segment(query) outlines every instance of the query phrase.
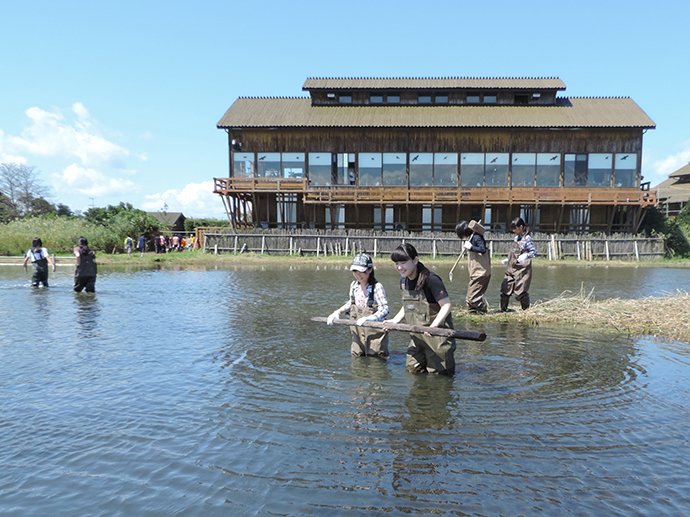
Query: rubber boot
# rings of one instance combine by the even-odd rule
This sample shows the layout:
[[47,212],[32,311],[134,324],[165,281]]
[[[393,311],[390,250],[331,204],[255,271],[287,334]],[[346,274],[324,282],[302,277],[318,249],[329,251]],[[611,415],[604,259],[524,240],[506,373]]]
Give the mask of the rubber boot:
[[501,294],[500,307],[501,311],[503,312],[507,312],[510,299],[510,296],[505,295]]
[[527,310],[530,306],[530,300],[529,295],[527,292],[520,300],[522,310]]

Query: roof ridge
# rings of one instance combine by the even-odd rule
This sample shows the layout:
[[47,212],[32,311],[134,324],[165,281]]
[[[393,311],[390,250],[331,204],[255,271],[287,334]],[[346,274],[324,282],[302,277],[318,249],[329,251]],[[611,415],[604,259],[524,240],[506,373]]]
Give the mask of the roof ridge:
[[434,79],[531,79],[561,79],[557,76],[420,76],[374,77],[358,77],[352,76],[346,77],[308,76],[307,80],[311,79],[326,80],[324,79],[335,80],[355,80],[359,79],[364,80],[406,79],[421,79],[425,80]]

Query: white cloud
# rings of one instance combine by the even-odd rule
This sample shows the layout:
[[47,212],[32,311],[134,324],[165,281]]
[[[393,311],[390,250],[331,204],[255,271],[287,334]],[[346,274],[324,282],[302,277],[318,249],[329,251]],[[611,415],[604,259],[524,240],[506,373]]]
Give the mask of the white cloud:
[[660,160],[655,161],[652,165],[655,173],[665,177],[686,165],[690,162],[690,141],[687,141],[682,144],[685,147],[680,152]]
[[76,158],[85,166],[93,166],[111,163],[129,156],[129,150],[102,137],[98,125],[83,104],[78,102],[72,105],[72,111],[77,118],[73,122],[67,121],[59,109],[49,112],[37,107],[28,108],[25,113],[32,123],[21,132],[20,136],[0,134],[0,156],[21,156],[24,162],[28,161],[26,155],[49,157]]
[[145,196],[146,200],[143,204],[143,209],[147,211],[159,211],[164,205],[168,205],[168,211],[175,212],[182,212],[189,217],[225,217],[222,201],[219,195],[213,193],[213,180],[200,183],[191,183],[187,185],[181,190],[172,189],[164,192]]
[[118,178],[109,177],[96,169],[80,167],[78,164],[72,164],[64,169],[62,173],[52,175],[53,183],[53,187],[59,192],[70,192],[75,191],[79,193],[90,197],[109,196],[117,194],[131,194],[141,191],[141,186],[129,180]]

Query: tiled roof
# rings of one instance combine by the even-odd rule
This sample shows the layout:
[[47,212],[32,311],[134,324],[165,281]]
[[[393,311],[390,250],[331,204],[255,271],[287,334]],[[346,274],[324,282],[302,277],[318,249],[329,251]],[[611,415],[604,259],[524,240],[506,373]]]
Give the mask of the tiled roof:
[[690,163],[689,163],[669,175],[669,178],[675,178],[690,175]]
[[518,106],[508,105],[484,106],[312,106],[310,98],[243,98],[236,100],[218,123],[217,128],[409,128],[650,128],[654,128],[655,124],[631,98],[561,98],[555,106]]
[[538,77],[504,78],[465,77],[409,78],[308,78],[303,85],[303,90],[354,90],[361,89],[372,90],[381,89],[385,90],[426,89],[518,89],[542,90],[546,89],[565,90],[565,85],[559,78],[553,77],[542,78]]

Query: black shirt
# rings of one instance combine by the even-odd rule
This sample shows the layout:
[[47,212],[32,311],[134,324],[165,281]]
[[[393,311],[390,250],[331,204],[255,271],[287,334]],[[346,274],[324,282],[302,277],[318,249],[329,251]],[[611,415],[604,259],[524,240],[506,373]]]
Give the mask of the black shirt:
[[[448,297],[449,296],[446,290],[442,280],[436,273],[429,271],[429,275],[423,287],[423,290],[428,303],[433,304],[438,304],[438,301]],[[401,286],[407,290],[415,290],[418,278],[417,277],[413,280],[406,278],[401,278]],[[419,274],[421,264],[419,262],[417,270]]]

